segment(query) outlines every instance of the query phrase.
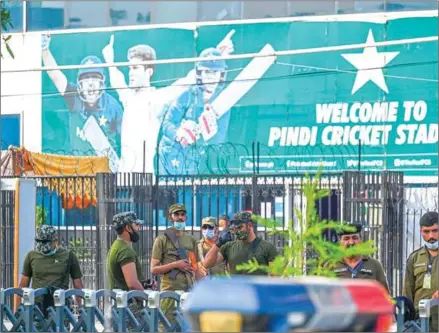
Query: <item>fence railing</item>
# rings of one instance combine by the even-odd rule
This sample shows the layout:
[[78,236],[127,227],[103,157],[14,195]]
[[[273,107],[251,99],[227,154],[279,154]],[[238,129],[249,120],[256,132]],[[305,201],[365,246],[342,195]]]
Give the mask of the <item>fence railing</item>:
[[0,287],[7,286],[13,286],[14,282],[13,280],[14,262],[14,235],[15,227],[14,229],[15,204],[14,191],[6,190],[0,190],[0,282]]
[[[158,332],[161,324],[161,331],[172,332],[185,332],[190,328],[183,312],[184,303],[190,295],[189,293],[177,292],[139,291],[103,290],[75,289],[54,291],[54,306],[47,309],[46,316],[36,300],[50,292],[45,288],[36,289],[26,288],[22,289],[14,288],[5,289],[1,288],[0,293],[0,332],[99,332],[109,328],[114,332]],[[398,299],[395,306],[396,313],[397,331],[401,332],[410,329],[415,332],[429,332],[429,322],[432,308],[439,306],[439,300],[420,300],[420,306],[419,321],[405,319],[404,300]],[[175,313],[175,323],[170,323],[160,307],[160,302],[165,299],[170,299],[176,302]],[[82,299],[81,306],[72,307],[67,301],[70,297],[78,297]],[[14,307],[8,304],[7,299],[20,298],[20,303],[14,312]]]
[[[49,293],[47,288],[34,289],[28,288],[20,289],[16,288],[0,289],[0,312],[1,332],[98,332],[103,330],[107,324],[105,320],[109,318],[109,328],[115,332],[158,332],[159,324],[166,332],[184,332],[187,328],[182,312],[181,307],[188,294],[181,292],[133,291],[128,292],[119,290],[94,290],[84,289],[56,290],[53,296],[55,306],[47,308],[47,315],[43,315],[43,310],[37,299]],[[160,302],[166,299],[170,299],[176,302],[175,323],[170,323],[160,308]],[[78,297],[82,299],[81,307],[68,305],[67,300],[72,297]],[[8,305],[7,298],[20,298],[20,303],[15,311],[13,306]]]

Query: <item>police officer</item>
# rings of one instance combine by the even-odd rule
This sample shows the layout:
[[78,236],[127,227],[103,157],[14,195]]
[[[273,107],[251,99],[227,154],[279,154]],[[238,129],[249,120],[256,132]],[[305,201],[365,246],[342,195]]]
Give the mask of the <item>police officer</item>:
[[202,239],[198,243],[198,251],[200,259],[202,269],[201,271],[204,276],[208,275],[212,276],[219,275],[224,275],[226,272],[226,266],[225,262],[221,262],[217,264],[210,269],[206,270],[203,265],[206,256],[209,251],[216,242],[218,237],[219,230],[216,222],[216,218],[212,217],[207,217],[202,220],[202,227],[201,225],[202,233]]
[[[372,257],[359,255],[359,256],[346,257],[332,268],[338,278],[346,278],[371,279],[380,282],[389,292],[389,288],[386,276],[383,268],[380,262]],[[362,224],[350,224],[356,230],[350,231],[344,230],[338,233],[340,244],[346,248],[354,247],[362,242],[360,234],[362,229]]]
[[[47,308],[54,305],[53,296],[53,292],[57,289],[63,289],[65,290],[69,288],[69,277],[72,278],[74,288],[79,289],[83,289],[82,275],[78,259],[74,252],[65,249],[60,247],[57,234],[55,228],[49,225],[43,225],[37,230],[34,250],[28,252],[25,258],[19,288],[28,288],[32,280],[32,289],[45,288],[49,288],[50,295],[36,298],[36,303],[42,311],[45,316],[47,316]],[[80,298],[75,298],[79,307],[82,303]],[[71,306],[70,299],[65,302]]]
[[[253,227],[254,223],[249,212],[240,212],[235,214],[231,221],[230,232],[222,232],[215,245],[211,248],[206,257],[204,264],[205,268],[210,269],[218,263],[225,261],[228,265],[231,274],[256,275],[266,275],[264,271],[257,270],[253,272],[239,271],[237,268],[238,265],[246,263],[254,257],[260,265],[268,265],[274,260],[277,255],[277,250],[275,246],[269,242],[257,237]],[[232,240],[232,233],[236,234],[236,240]]]
[[[172,204],[169,210],[169,219],[173,226],[167,229],[164,235],[159,235],[154,242],[152,251],[151,272],[153,276],[163,276],[160,285],[160,291],[188,291],[192,287],[196,280],[202,277],[198,268],[199,259],[197,241],[194,237],[185,233],[187,217],[186,207],[182,204]],[[170,299],[163,299],[161,302],[161,309],[171,324],[175,324],[175,302]],[[160,325],[160,331],[165,331],[163,325]]]
[[[404,283],[403,295],[413,302],[417,314],[419,314],[419,301],[423,299],[438,299],[438,285],[439,281],[438,276],[438,229],[438,212],[427,212],[420,218],[420,226],[422,237],[424,241],[424,246],[412,253],[408,258]],[[438,332],[438,306],[431,309],[430,331]]]
[[228,229],[230,225],[230,220],[228,215],[224,214],[225,215],[220,216],[219,221],[219,230],[222,231],[228,231]]

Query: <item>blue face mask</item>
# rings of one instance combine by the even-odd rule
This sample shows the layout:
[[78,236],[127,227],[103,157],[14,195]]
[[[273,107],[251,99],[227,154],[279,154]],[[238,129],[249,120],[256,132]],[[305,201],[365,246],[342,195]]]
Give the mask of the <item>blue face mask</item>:
[[57,250],[55,249],[57,248],[53,249],[52,251],[45,253],[42,254],[45,256],[50,256],[55,255]]
[[432,250],[434,250],[438,249],[438,248],[439,243],[437,239],[434,243],[426,242],[425,243],[426,247]]
[[182,221],[184,222],[174,222],[174,228],[179,231],[184,231],[186,226],[186,222]]
[[215,237],[215,233],[214,230],[212,230],[206,229],[208,230],[204,230],[202,231],[203,237],[204,237],[210,240],[214,238]]

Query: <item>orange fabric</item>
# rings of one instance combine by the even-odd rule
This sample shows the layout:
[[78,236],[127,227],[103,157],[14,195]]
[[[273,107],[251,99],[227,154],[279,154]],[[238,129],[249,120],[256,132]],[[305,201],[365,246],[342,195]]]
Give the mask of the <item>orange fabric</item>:
[[56,178],[52,177],[42,178],[42,185],[46,187],[51,191],[56,191],[62,198],[62,205],[64,209],[70,209],[74,208],[83,209],[90,205],[97,206],[96,191],[96,184],[95,177],[96,173],[110,173],[109,162],[108,157],[85,157],[67,156],[29,152],[23,148],[15,150],[16,156],[15,175],[22,175],[28,173],[38,176],[59,176]]
[[195,255],[195,253],[191,251],[190,253],[189,251],[189,260],[191,264],[193,269],[196,270],[197,270],[197,261]]
[[22,148],[17,151],[22,155],[22,163],[16,166],[20,168],[22,172],[31,171],[36,175],[49,176],[79,176],[94,175],[97,173],[106,173],[110,172],[108,157],[86,157],[66,156],[60,155],[29,152],[23,148]]

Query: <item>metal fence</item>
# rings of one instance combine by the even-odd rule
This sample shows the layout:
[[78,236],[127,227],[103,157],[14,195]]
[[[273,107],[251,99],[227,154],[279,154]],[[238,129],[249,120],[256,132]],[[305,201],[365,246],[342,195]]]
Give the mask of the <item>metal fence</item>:
[[[155,179],[149,174],[99,174],[95,177],[37,177],[37,223],[43,222],[57,227],[62,245],[75,251],[80,259],[86,288],[102,289],[105,270],[106,249],[110,247],[115,235],[109,226],[112,216],[116,213],[132,209],[148,223],[143,229],[139,243],[135,245],[140,256],[145,277],[149,277],[150,254],[155,236],[168,227],[167,210],[172,203],[183,202],[188,208],[188,222],[187,231],[200,238],[201,218],[208,216],[219,216],[241,210],[248,210],[263,217],[275,219],[283,229],[291,218],[297,224],[294,209],[305,210],[306,202],[302,188],[306,179],[305,174],[283,175],[250,175],[162,176]],[[364,238],[373,240],[378,248],[376,257],[384,264],[394,295],[400,293],[406,258],[413,250],[419,247],[421,239],[418,224],[419,217],[427,210],[437,210],[437,184],[405,185],[403,174],[391,172],[372,173],[345,172],[322,175],[319,180],[319,187],[329,189],[331,195],[316,202],[316,208],[321,218],[363,223],[364,227]],[[257,226],[258,235],[274,243],[280,250],[286,241],[278,236],[270,236],[264,226]],[[8,269],[3,270],[5,275],[12,274],[12,261]],[[7,228],[1,223],[2,233]],[[6,237],[6,246],[12,246]],[[329,238],[336,239],[330,233]],[[8,284],[3,287],[13,286]]]
[[14,282],[14,226],[15,208],[14,201],[15,203],[14,191],[6,190],[0,190],[0,270],[1,284],[5,286],[13,286]]

